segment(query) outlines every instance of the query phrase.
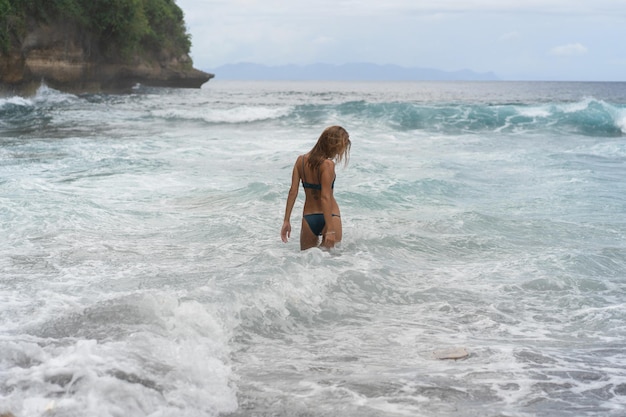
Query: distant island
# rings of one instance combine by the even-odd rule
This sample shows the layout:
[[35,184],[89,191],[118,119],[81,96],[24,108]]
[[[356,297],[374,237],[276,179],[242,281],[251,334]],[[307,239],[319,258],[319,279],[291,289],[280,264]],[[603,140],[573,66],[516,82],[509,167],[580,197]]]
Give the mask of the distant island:
[[401,81],[424,80],[433,81],[438,80],[493,81],[500,79],[492,72],[478,73],[470,70],[448,71],[426,68],[413,68],[394,65],[381,65],[369,63],[351,63],[340,65],[325,64],[269,66],[251,63],[239,63],[219,66],[209,71],[215,74],[217,79],[232,80],[324,80],[345,81],[349,80],[358,81]]
[[193,63],[189,55],[191,40],[187,33],[182,11],[173,0],[131,0],[105,1],[83,0],[0,0],[0,92],[11,93],[32,91],[43,82],[53,88],[72,92],[128,89],[138,83],[155,86],[198,88],[214,75],[193,68]]

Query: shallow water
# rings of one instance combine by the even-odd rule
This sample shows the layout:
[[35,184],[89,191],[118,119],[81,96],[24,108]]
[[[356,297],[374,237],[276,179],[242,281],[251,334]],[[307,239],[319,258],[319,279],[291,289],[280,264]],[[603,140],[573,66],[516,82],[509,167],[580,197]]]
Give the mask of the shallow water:
[[[626,220],[626,83],[348,83],[211,81],[200,90],[136,89],[132,95],[67,95],[43,86],[33,98],[0,97],[0,413],[9,411],[17,416],[427,416],[622,416],[626,407]],[[336,251],[299,251],[297,226],[288,245],[280,242],[279,234],[292,165],[298,155],[309,150],[325,126],[340,123],[349,131],[353,145],[349,166],[338,169],[335,194],[342,211],[345,239]],[[459,361],[436,361],[433,350],[465,346],[471,356]],[[302,192],[291,222],[300,223]]]

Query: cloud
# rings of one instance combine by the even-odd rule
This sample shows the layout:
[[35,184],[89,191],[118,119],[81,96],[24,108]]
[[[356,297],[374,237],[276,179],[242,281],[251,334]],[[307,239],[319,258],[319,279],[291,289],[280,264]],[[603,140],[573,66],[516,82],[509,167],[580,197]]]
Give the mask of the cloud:
[[331,37],[325,36],[320,36],[316,38],[311,42],[314,44],[320,45],[331,44],[335,42],[335,39]]
[[583,45],[579,43],[573,43],[554,47],[550,51],[550,55],[563,56],[577,56],[586,54],[588,52],[588,48]]
[[459,13],[489,13],[500,14],[521,13],[526,14],[560,16],[566,15],[593,16],[625,16],[625,11],[622,3],[614,0],[596,0],[592,2],[587,0],[458,0],[440,0],[431,2],[408,0],[390,0],[384,1],[362,0],[355,5],[355,0],[331,0],[335,4],[346,6],[341,8],[352,13],[390,13],[398,15],[406,14]]
[[500,40],[503,41],[510,41],[517,40],[521,38],[521,34],[519,32],[515,31],[511,32],[509,32],[504,34],[500,36]]

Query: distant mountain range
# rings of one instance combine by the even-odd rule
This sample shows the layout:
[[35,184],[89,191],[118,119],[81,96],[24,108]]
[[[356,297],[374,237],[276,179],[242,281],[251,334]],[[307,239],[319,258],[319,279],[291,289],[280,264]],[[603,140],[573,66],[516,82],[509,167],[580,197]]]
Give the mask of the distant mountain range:
[[394,65],[381,65],[369,63],[352,63],[340,65],[325,64],[268,66],[259,64],[245,63],[223,65],[206,71],[215,74],[215,79],[234,80],[299,80],[376,81],[443,80],[492,81],[500,79],[493,72],[479,73],[466,69],[458,71],[446,71],[428,68],[413,68]]

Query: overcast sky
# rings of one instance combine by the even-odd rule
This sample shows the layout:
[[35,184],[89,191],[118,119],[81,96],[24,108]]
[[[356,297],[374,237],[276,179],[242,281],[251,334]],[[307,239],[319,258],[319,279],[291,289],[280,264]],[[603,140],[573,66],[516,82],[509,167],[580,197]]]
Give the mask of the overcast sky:
[[207,70],[226,64],[247,62],[270,65],[323,63],[338,64],[360,62],[440,69],[450,71],[468,69],[478,72],[494,71],[502,80],[569,80],[626,81],[626,0],[176,0],[184,13],[189,32],[192,37],[192,56],[196,68]]

